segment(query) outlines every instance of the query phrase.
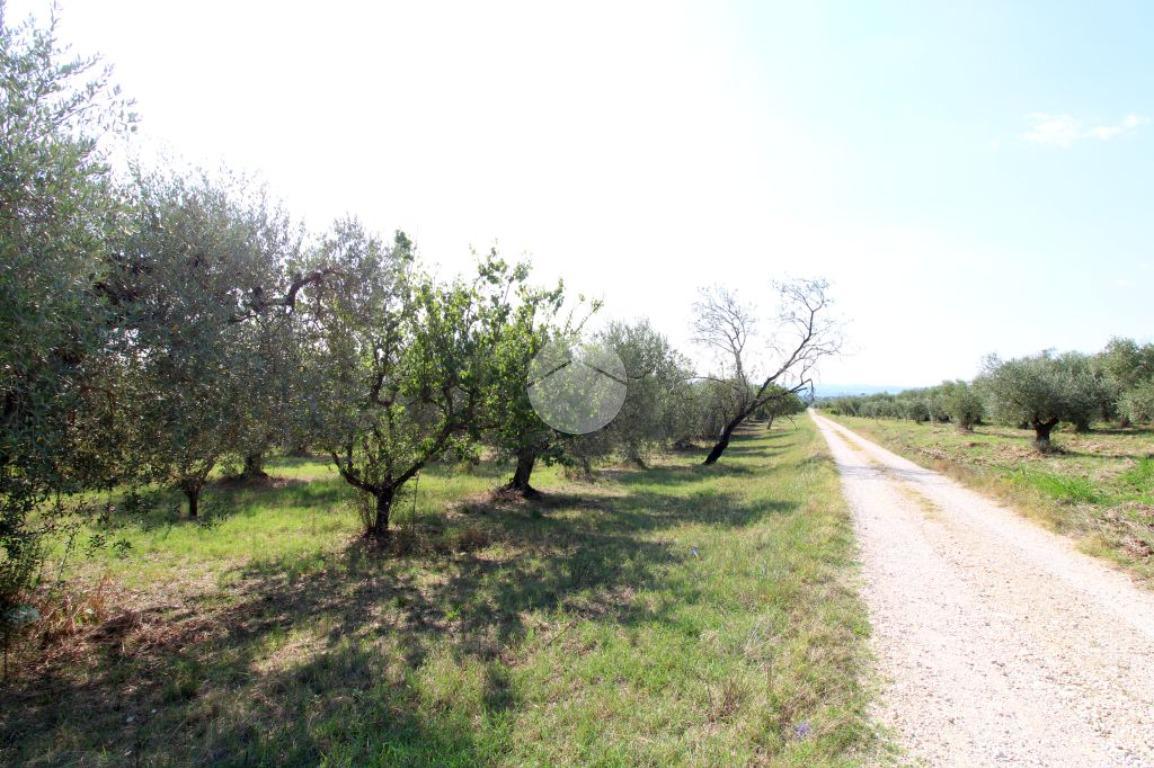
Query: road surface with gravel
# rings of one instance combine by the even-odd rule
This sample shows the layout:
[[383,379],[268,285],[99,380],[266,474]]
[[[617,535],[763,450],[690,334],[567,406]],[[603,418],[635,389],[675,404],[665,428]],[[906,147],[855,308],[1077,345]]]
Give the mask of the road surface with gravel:
[[896,455],[811,411],[830,447],[853,512],[862,566],[862,591],[873,625],[872,643],[881,684],[875,716],[902,748],[906,764],[938,766],[1154,766],[1154,593],[1141,588],[1116,569],[1077,551],[1071,540],[1045,530],[991,499]]

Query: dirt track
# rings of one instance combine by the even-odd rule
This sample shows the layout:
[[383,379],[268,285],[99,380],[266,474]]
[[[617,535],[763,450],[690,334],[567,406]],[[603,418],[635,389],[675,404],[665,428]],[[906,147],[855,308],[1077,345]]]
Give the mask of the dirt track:
[[1154,594],[1135,586],[1125,575],[1077,551],[1069,540],[1044,530],[988,498],[902,458],[812,412],[842,474],[844,492],[853,509],[862,565],[863,593],[874,629],[873,644],[882,684],[876,717],[893,731],[910,764],[940,766],[1154,766]]

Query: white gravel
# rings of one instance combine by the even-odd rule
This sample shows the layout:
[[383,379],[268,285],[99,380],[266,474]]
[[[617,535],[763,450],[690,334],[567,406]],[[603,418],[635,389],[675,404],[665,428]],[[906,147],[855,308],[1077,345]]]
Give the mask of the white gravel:
[[828,442],[853,511],[862,565],[862,591],[873,625],[872,643],[882,683],[876,717],[896,738],[909,764],[939,766],[1154,766],[1154,593],[1141,589],[1122,573],[1076,550],[1070,540],[1047,531],[984,496],[902,458],[811,411]]

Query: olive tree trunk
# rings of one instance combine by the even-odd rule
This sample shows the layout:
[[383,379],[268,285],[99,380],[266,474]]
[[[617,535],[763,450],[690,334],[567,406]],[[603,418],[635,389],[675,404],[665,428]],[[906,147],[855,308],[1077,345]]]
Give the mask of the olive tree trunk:
[[246,480],[257,480],[266,479],[269,477],[264,468],[264,452],[256,452],[245,455],[242,474],[242,478]]
[[199,506],[199,497],[202,490],[198,485],[194,487],[186,487],[182,490],[186,497],[188,505],[188,514],[190,519],[197,519]]
[[365,532],[365,537],[384,542],[389,540],[390,534],[389,524],[391,508],[394,498],[394,489],[390,488],[383,490],[374,491],[375,503],[375,514]]
[[526,498],[534,498],[540,496],[540,492],[531,486],[530,481],[537,457],[536,451],[526,451],[518,454],[516,467],[512,478],[501,490],[517,493]]
[[1059,420],[1053,419],[1044,421],[1036,420],[1030,423],[1035,432],[1035,445],[1039,450],[1046,451],[1051,447],[1051,434],[1052,430],[1057,424]]

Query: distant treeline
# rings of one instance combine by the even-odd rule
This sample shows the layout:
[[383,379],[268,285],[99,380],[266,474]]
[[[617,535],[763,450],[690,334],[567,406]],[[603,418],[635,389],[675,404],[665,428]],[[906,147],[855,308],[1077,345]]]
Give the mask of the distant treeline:
[[1097,354],[1043,352],[1037,355],[1005,361],[993,356],[986,359],[982,373],[972,381],[946,381],[938,386],[890,393],[824,398],[817,404],[833,414],[874,418],[906,419],[918,422],[933,421],[956,424],[964,430],[987,421],[1034,429],[1039,447],[1048,447],[1051,429],[1064,421],[1079,431],[1088,431],[1094,421],[1114,422],[1123,427],[1154,422],[1154,343],[1141,345],[1132,339],[1116,338]]

